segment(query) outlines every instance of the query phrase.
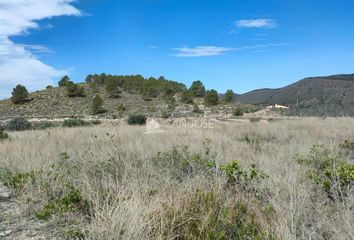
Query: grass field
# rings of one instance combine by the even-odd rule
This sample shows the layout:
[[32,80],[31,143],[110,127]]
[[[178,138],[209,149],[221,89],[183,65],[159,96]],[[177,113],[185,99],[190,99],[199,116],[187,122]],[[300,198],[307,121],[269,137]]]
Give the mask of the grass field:
[[[15,191],[17,211],[24,219],[31,219],[41,232],[50,238],[65,239],[77,238],[98,239],[273,239],[354,239],[354,195],[353,190],[354,168],[345,162],[353,163],[354,119],[346,118],[335,119],[301,118],[263,122],[228,122],[214,123],[211,127],[186,129],[182,126],[156,134],[144,134],[145,127],[105,124],[91,127],[69,128],[56,128],[40,131],[12,132],[9,140],[0,141],[0,181]],[[14,219],[8,227],[14,227],[21,221]]]

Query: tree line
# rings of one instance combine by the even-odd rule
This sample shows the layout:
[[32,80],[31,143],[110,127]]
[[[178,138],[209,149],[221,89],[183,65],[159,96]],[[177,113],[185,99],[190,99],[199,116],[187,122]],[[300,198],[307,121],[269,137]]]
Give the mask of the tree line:
[[[86,77],[85,81],[94,92],[100,88],[104,88],[105,91],[109,98],[119,98],[122,91],[123,90],[129,93],[140,93],[145,100],[150,100],[154,98],[161,98],[169,102],[175,101],[174,96],[178,93],[180,97],[180,101],[187,104],[193,104],[195,98],[204,98],[205,105],[210,106],[216,105],[220,103],[219,94],[215,89],[207,90],[201,81],[194,81],[188,89],[183,83],[165,79],[166,78],[162,76],[158,78],[151,77],[147,79],[140,75],[110,75],[104,74],[91,74]],[[84,85],[74,83],[68,76],[65,76],[58,81],[58,87],[66,87],[67,97],[86,97]],[[21,85],[17,85],[13,90],[11,99],[14,104],[22,104],[30,101],[27,89]],[[233,103],[235,94],[232,90],[227,90],[222,99],[223,102],[228,103]],[[99,98],[96,97],[96,103],[101,102]],[[102,110],[98,110],[95,112],[99,112]],[[46,87],[50,88],[51,86]]]

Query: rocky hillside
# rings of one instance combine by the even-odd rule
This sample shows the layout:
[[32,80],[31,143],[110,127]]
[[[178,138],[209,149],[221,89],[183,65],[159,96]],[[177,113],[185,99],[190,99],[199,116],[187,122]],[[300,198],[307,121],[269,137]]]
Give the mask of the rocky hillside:
[[285,87],[277,89],[262,89],[253,91],[236,96],[236,102],[243,103],[261,105],[265,106],[275,104],[287,105],[291,108],[285,114],[292,115],[315,116],[354,116],[354,74],[348,75],[337,75],[325,77],[317,77],[307,78]]

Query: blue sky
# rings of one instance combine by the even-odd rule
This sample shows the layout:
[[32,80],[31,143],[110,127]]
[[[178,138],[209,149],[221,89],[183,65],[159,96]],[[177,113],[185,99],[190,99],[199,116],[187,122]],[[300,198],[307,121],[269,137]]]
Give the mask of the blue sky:
[[141,74],[147,77],[162,75],[169,79],[183,82],[188,85],[195,80],[202,80],[208,88],[214,88],[221,92],[231,88],[238,93],[266,87],[274,88],[284,86],[305,77],[354,72],[354,21],[352,16],[354,11],[354,2],[350,0],[213,0],[69,0],[0,0],[0,73],[0,97],[9,96],[14,85],[20,82],[32,90],[40,89],[49,84],[55,84],[62,75],[67,74],[76,82],[83,81],[88,73],[133,74]]

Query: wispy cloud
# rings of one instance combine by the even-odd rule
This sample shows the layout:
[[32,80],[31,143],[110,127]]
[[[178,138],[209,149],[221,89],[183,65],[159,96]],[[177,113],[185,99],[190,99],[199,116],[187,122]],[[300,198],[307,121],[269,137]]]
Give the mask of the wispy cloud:
[[244,19],[236,21],[236,26],[239,28],[274,28],[277,26],[277,22],[273,19]]
[[281,43],[270,43],[266,44],[261,44],[246,46],[231,48],[226,47],[206,46],[199,46],[192,48],[188,47],[176,48],[172,49],[177,52],[176,53],[172,55],[179,57],[197,57],[218,56],[223,55],[227,52],[236,51],[246,51],[263,52],[267,49],[274,47],[279,47],[286,46],[289,44]]
[[9,38],[11,36],[29,34],[29,29],[39,29],[38,20],[59,16],[78,16],[82,13],[71,4],[75,0],[10,0],[0,0],[0,90],[0,98],[9,96],[12,87],[16,84],[21,84],[25,85],[31,90],[43,87],[52,83],[53,79],[59,77],[67,72],[61,69],[57,69],[44,63],[33,54],[37,53],[47,53],[52,51],[48,48],[40,45],[25,45],[12,42]]
[[222,55],[227,52],[234,50],[231,48],[224,47],[210,46],[198,46],[193,48],[189,47],[175,48],[173,50],[178,52],[174,54],[174,55],[178,57],[196,57],[213,56],[217,56]]

